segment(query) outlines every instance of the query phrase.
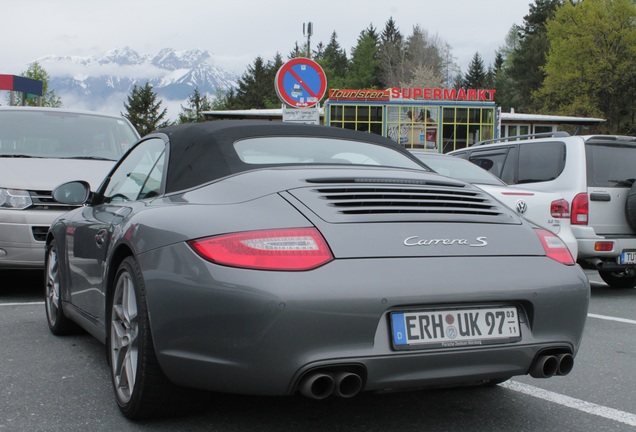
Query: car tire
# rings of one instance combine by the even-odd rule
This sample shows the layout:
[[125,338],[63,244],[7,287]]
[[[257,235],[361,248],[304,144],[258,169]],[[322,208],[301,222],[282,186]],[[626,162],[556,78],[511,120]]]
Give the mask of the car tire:
[[603,281],[613,288],[634,288],[636,285],[636,275],[628,275],[623,272],[605,271],[599,271],[599,275]]
[[79,329],[77,325],[64,315],[62,304],[60,264],[58,258],[58,252],[56,243],[53,239],[47,246],[45,258],[45,281],[44,279],[45,308],[48,326],[51,332],[56,335],[65,335],[75,333]]
[[107,318],[108,326],[107,348],[112,380],[117,403],[121,411],[127,418],[137,420],[163,416],[168,412],[173,385],[167,380],[160,367],[156,357],[150,328],[148,312],[145,297],[145,288],[140,269],[134,257],[128,257],[123,260],[117,271],[110,301],[110,310]]
[[636,183],[634,183],[628,193],[626,200],[626,215],[628,222],[632,229],[636,230]]
[[109,314],[107,318],[107,356],[117,403],[123,415],[132,420],[138,420],[190,414],[201,411],[207,404],[207,392],[177,386],[170,382],[162,371],[157,359],[152,337],[146,300],[145,286],[139,265],[133,257],[129,256],[123,260],[117,271],[109,304]]

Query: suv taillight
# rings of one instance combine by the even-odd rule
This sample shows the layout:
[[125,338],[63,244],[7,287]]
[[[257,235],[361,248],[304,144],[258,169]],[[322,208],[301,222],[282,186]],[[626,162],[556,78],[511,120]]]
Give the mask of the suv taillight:
[[587,193],[580,193],[574,197],[572,202],[571,221],[571,225],[587,225],[588,223],[589,212],[588,197]]
[[552,202],[550,208],[551,216],[555,218],[569,218],[570,216],[569,205],[566,199],[559,199],[561,200],[556,200]]

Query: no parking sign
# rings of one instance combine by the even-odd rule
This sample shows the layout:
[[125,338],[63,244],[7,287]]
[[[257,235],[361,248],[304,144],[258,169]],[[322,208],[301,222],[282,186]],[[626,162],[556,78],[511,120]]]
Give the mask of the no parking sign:
[[286,62],[278,71],[276,75],[275,82],[276,91],[280,99],[285,103],[296,108],[309,108],[318,104],[325,94],[327,85],[326,75],[320,65],[311,59],[299,57]]

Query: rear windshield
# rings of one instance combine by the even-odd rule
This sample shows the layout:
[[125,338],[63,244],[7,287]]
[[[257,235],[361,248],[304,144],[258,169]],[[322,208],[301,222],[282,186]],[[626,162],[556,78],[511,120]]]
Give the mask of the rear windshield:
[[587,143],[586,148],[587,170],[587,177],[588,187],[629,187],[636,177],[636,146],[623,143],[607,142]]
[[0,157],[72,158],[89,158],[117,160],[138,138],[134,129],[126,121],[114,117],[59,111],[40,111],[32,110],[0,111]]
[[390,148],[369,143],[322,137],[309,137],[287,136],[285,137],[260,137],[245,139],[235,143],[234,148],[241,161],[247,164],[254,165],[314,164],[338,164],[386,166],[413,169],[424,169],[421,165],[395,150]]

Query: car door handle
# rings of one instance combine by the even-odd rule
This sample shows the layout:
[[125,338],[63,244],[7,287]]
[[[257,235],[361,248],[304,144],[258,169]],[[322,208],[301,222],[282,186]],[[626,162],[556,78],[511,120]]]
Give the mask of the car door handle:
[[607,193],[596,193],[592,192],[591,194],[590,192],[590,200],[593,201],[607,201],[605,202],[611,201],[611,195]]
[[95,241],[98,247],[99,248],[103,247],[106,237],[107,233],[107,229],[100,229],[95,236]]

